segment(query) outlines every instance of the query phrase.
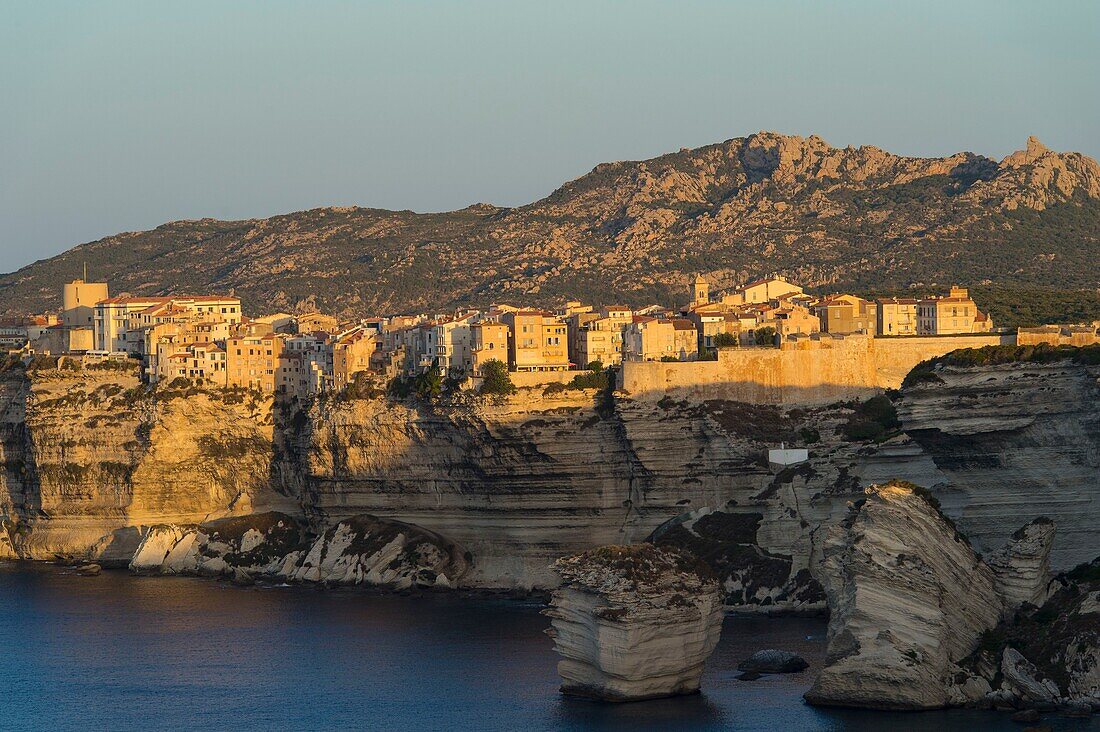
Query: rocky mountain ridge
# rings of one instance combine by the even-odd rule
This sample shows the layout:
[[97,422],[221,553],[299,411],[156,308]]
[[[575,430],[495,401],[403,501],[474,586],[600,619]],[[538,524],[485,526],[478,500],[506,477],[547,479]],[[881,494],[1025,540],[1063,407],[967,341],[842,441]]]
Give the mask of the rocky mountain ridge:
[[363,208],[325,208],[248,221],[178,221],[144,232],[123,233],[85,244],[0,278],[0,312],[13,313],[56,308],[60,283],[78,276],[85,261],[94,275],[109,280],[114,293],[155,294],[207,291],[237,294],[250,312],[316,306],[348,317],[412,310],[444,310],[456,305],[508,301],[547,305],[568,298],[678,304],[689,278],[702,271],[719,289],[773,271],[812,287],[941,287],[954,281],[1090,289],[1100,287],[1095,262],[1100,253],[1100,167],[1086,155],[1052,152],[1032,137],[1024,149],[998,161],[968,152],[937,159],[897,156],[871,146],[834,148],[821,139],[763,132],[648,160],[601,164],[538,202],[510,209],[481,204],[452,212],[423,214]]

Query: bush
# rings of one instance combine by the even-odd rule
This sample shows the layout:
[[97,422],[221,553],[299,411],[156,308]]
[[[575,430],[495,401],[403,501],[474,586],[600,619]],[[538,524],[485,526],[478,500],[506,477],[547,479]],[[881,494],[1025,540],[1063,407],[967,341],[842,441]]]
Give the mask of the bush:
[[414,389],[417,396],[424,401],[438,396],[442,393],[443,379],[442,373],[438,365],[433,365],[429,370],[417,376],[414,381]]
[[365,400],[374,399],[383,396],[384,392],[375,386],[373,376],[368,372],[362,371],[356,373],[353,377],[352,381],[345,386],[344,395],[347,399],[354,400]]
[[666,355],[660,358],[660,362],[678,362],[680,361],[679,357]]
[[603,370],[595,373],[595,371],[575,376],[569,384],[569,387],[575,389],[606,389],[609,383],[609,370]]
[[498,359],[491,359],[484,364],[482,371],[484,381],[480,389],[480,394],[491,395],[508,395],[515,392],[516,388],[510,378],[506,365]]
[[843,433],[851,441],[876,441],[887,437],[889,432],[901,426],[896,410],[892,402],[886,396],[875,396],[859,405],[849,419],[841,428]]
[[602,361],[598,360],[593,360],[587,364],[586,368],[590,371],[595,372],[599,372],[604,370],[604,365]]
[[714,338],[714,345],[717,347],[730,347],[738,345],[738,338],[732,333],[723,332],[717,334]]
[[799,433],[803,441],[807,444],[812,444],[818,442],[820,439],[820,432],[815,428],[808,427],[800,429]]
[[771,326],[766,326],[755,330],[754,334],[756,344],[760,346],[775,346],[776,329]]

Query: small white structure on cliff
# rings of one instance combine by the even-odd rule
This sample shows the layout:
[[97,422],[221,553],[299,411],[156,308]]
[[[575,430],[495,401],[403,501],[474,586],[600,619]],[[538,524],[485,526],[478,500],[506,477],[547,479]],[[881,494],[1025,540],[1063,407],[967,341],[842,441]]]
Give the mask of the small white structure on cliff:
[[769,467],[774,470],[779,470],[808,461],[808,450],[804,448],[800,449],[786,448],[785,443],[781,443],[780,449],[769,449],[768,454]]

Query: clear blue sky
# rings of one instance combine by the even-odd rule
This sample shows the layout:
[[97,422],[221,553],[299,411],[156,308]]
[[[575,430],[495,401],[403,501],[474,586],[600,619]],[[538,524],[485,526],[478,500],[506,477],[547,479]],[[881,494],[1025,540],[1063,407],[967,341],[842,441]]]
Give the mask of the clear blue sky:
[[1100,156],[1100,2],[965,2],[693,2],[474,2],[453,0],[396,2],[161,2],[0,0],[0,272],[102,236],[184,218],[246,218],[327,205],[359,205],[425,211],[457,208],[479,201],[515,206],[538,198],[603,161],[641,158],[763,130],[820,135],[835,145],[872,144],[903,154],[940,155],[966,150],[1002,157],[1035,133],[1050,147]]

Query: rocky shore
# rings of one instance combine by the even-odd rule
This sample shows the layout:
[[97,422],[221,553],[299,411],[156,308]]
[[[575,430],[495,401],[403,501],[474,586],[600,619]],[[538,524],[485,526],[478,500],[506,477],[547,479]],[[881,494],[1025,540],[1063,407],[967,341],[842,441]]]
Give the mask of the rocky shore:
[[437,535],[414,526],[365,515],[342,520],[314,538],[299,521],[286,514],[269,513],[237,518],[228,518],[190,526],[169,525],[152,527],[141,542],[129,566],[134,573],[185,574],[231,578],[238,582],[248,582],[258,578],[332,585],[370,585],[401,589],[412,587],[455,588],[468,566],[462,550]]

